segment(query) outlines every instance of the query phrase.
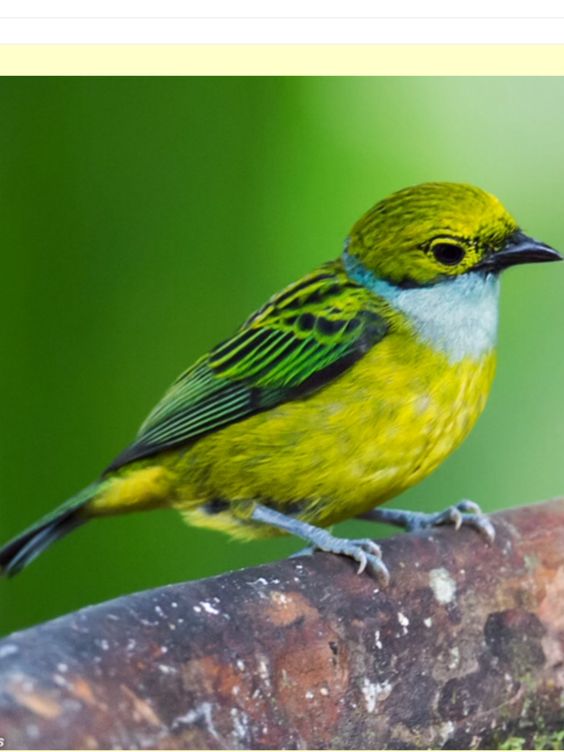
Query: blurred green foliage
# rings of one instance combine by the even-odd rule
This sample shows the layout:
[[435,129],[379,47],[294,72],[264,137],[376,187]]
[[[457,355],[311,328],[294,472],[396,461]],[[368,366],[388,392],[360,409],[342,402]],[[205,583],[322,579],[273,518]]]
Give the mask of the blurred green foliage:
[[[470,181],[497,194],[531,235],[564,249],[564,79],[515,78],[5,78],[0,81],[0,188],[2,387],[0,447],[0,537],[4,541],[89,482],[129,442],[142,419],[174,377],[197,356],[226,336],[271,293],[326,259],[337,256],[349,227],[370,205],[395,189],[426,180]],[[426,482],[392,503],[422,509],[437,509],[466,496],[490,510],[563,493],[564,265],[510,270],[503,284],[498,376],[488,409],[467,443]],[[179,580],[201,577],[284,556],[301,545],[291,538],[251,544],[232,543],[217,534],[188,529],[174,513],[162,511],[94,522],[62,541],[14,581],[0,581],[0,631],[4,633],[107,598]],[[367,533],[365,524],[345,523],[342,533]]]

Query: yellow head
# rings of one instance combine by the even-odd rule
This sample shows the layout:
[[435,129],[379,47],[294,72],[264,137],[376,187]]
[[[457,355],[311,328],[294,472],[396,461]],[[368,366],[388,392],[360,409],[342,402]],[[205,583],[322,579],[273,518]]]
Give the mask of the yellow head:
[[347,253],[379,278],[400,286],[425,286],[475,270],[497,272],[508,266],[523,262],[556,260],[561,257],[554,250],[526,236],[520,231],[516,222],[496,197],[478,188],[464,184],[438,182],[423,184],[401,190],[375,205],[352,227],[347,246]]

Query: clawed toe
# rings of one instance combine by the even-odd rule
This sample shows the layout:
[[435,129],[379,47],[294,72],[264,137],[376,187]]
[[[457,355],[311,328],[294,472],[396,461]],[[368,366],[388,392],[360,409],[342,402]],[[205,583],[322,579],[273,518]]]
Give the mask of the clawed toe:
[[480,506],[476,503],[472,501],[468,500],[463,500],[456,505],[456,507],[460,512],[473,514],[476,515],[483,515]]
[[381,549],[375,542],[369,539],[348,540],[335,537],[325,529],[319,528],[304,521],[289,516],[258,503],[253,508],[251,517],[254,521],[271,525],[277,528],[294,534],[311,544],[311,548],[294,553],[291,558],[310,554],[314,550],[319,550],[334,554],[347,556],[359,563],[358,573],[363,572],[367,567],[379,577],[383,584],[387,584],[389,580],[389,573],[381,557]]
[[446,524],[452,524],[457,531],[463,524],[473,528],[483,536],[488,542],[492,543],[495,538],[495,529],[488,517],[483,514],[478,504],[468,500],[465,500],[436,515],[432,515],[429,521],[432,526],[436,526]]
[[439,515],[435,524],[441,524],[445,523],[452,524],[455,530],[458,530],[461,526],[463,522],[463,515],[457,507],[455,506],[449,508]]
[[396,525],[405,529],[410,532],[420,531],[441,525],[452,525],[456,531],[464,525],[470,526],[480,533],[489,543],[493,542],[495,538],[495,528],[487,516],[483,515],[478,504],[468,500],[464,500],[440,512],[432,514],[394,509],[374,509],[360,516],[364,519]]
[[370,539],[353,539],[346,542],[365,551],[367,554],[372,555],[378,558],[381,558],[382,554],[381,548],[377,543]]
[[389,571],[381,557],[368,554],[366,556],[367,560],[367,564],[370,570],[378,579],[385,588],[389,583],[390,579],[390,575]]
[[359,563],[358,574],[361,574],[367,568],[381,580],[384,585],[387,585],[390,577],[389,572],[383,561],[380,547],[373,541],[369,539],[345,540],[341,553],[350,557]]
[[373,573],[381,582],[384,587],[389,583],[390,575],[388,570],[382,559],[382,554],[380,546],[370,539],[360,539],[352,540],[337,538],[323,531],[323,535],[319,536],[316,544],[291,554],[289,558],[310,555],[317,550],[349,557],[359,564],[357,573],[361,575],[366,569]]
[[387,568],[382,560],[382,555],[380,546],[370,539],[362,539],[350,540],[331,537],[318,547],[324,551],[346,556],[352,559],[358,563],[358,574],[363,573],[367,568],[381,580],[384,585],[388,584],[390,575]]
[[463,517],[462,523],[467,525],[473,528],[486,539],[488,543],[493,543],[495,539],[495,529],[488,517],[482,514],[464,514]]

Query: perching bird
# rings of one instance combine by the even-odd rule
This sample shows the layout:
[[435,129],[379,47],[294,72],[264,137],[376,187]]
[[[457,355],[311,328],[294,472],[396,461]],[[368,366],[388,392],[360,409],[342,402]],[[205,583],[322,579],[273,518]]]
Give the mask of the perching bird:
[[515,264],[561,260],[556,250],[525,235],[495,196],[466,184],[428,183],[399,191],[377,204],[353,226],[340,259],[325,264],[274,296],[235,332],[180,376],[144,422],[132,445],[91,485],[0,550],[0,572],[11,576],[56,540],[91,518],[163,507],[177,508],[190,524],[223,530],[238,538],[249,539],[284,532],[303,538],[314,548],[353,558],[363,570],[367,564],[386,581],[388,573],[377,545],[369,539],[347,540],[332,536],[324,527],[352,517],[382,520],[411,529],[446,523],[470,523],[492,538],[494,528],[473,503],[465,502],[434,515],[374,508],[423,479],[461,443],[484,408],[494,373],[500,272]]

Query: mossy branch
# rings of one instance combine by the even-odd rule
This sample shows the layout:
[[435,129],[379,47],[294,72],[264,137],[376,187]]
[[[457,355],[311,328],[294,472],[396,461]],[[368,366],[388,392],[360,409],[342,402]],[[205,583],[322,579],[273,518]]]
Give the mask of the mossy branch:
[[368,575],[357,576],[352,562],[334,555],[320,554],[123,597],[13,635],[0,642],[0,734],[7,748],[158,748],[238,749],[308,748],[313,749],[484,748],[528,746],[545,738],[548,748],[564,725],[564,503],[564,499],[495,514],[496,544],[489,546],[472,530],[441,529],[428,534],[398,536],[381,544],[393,577],[385,591]]

